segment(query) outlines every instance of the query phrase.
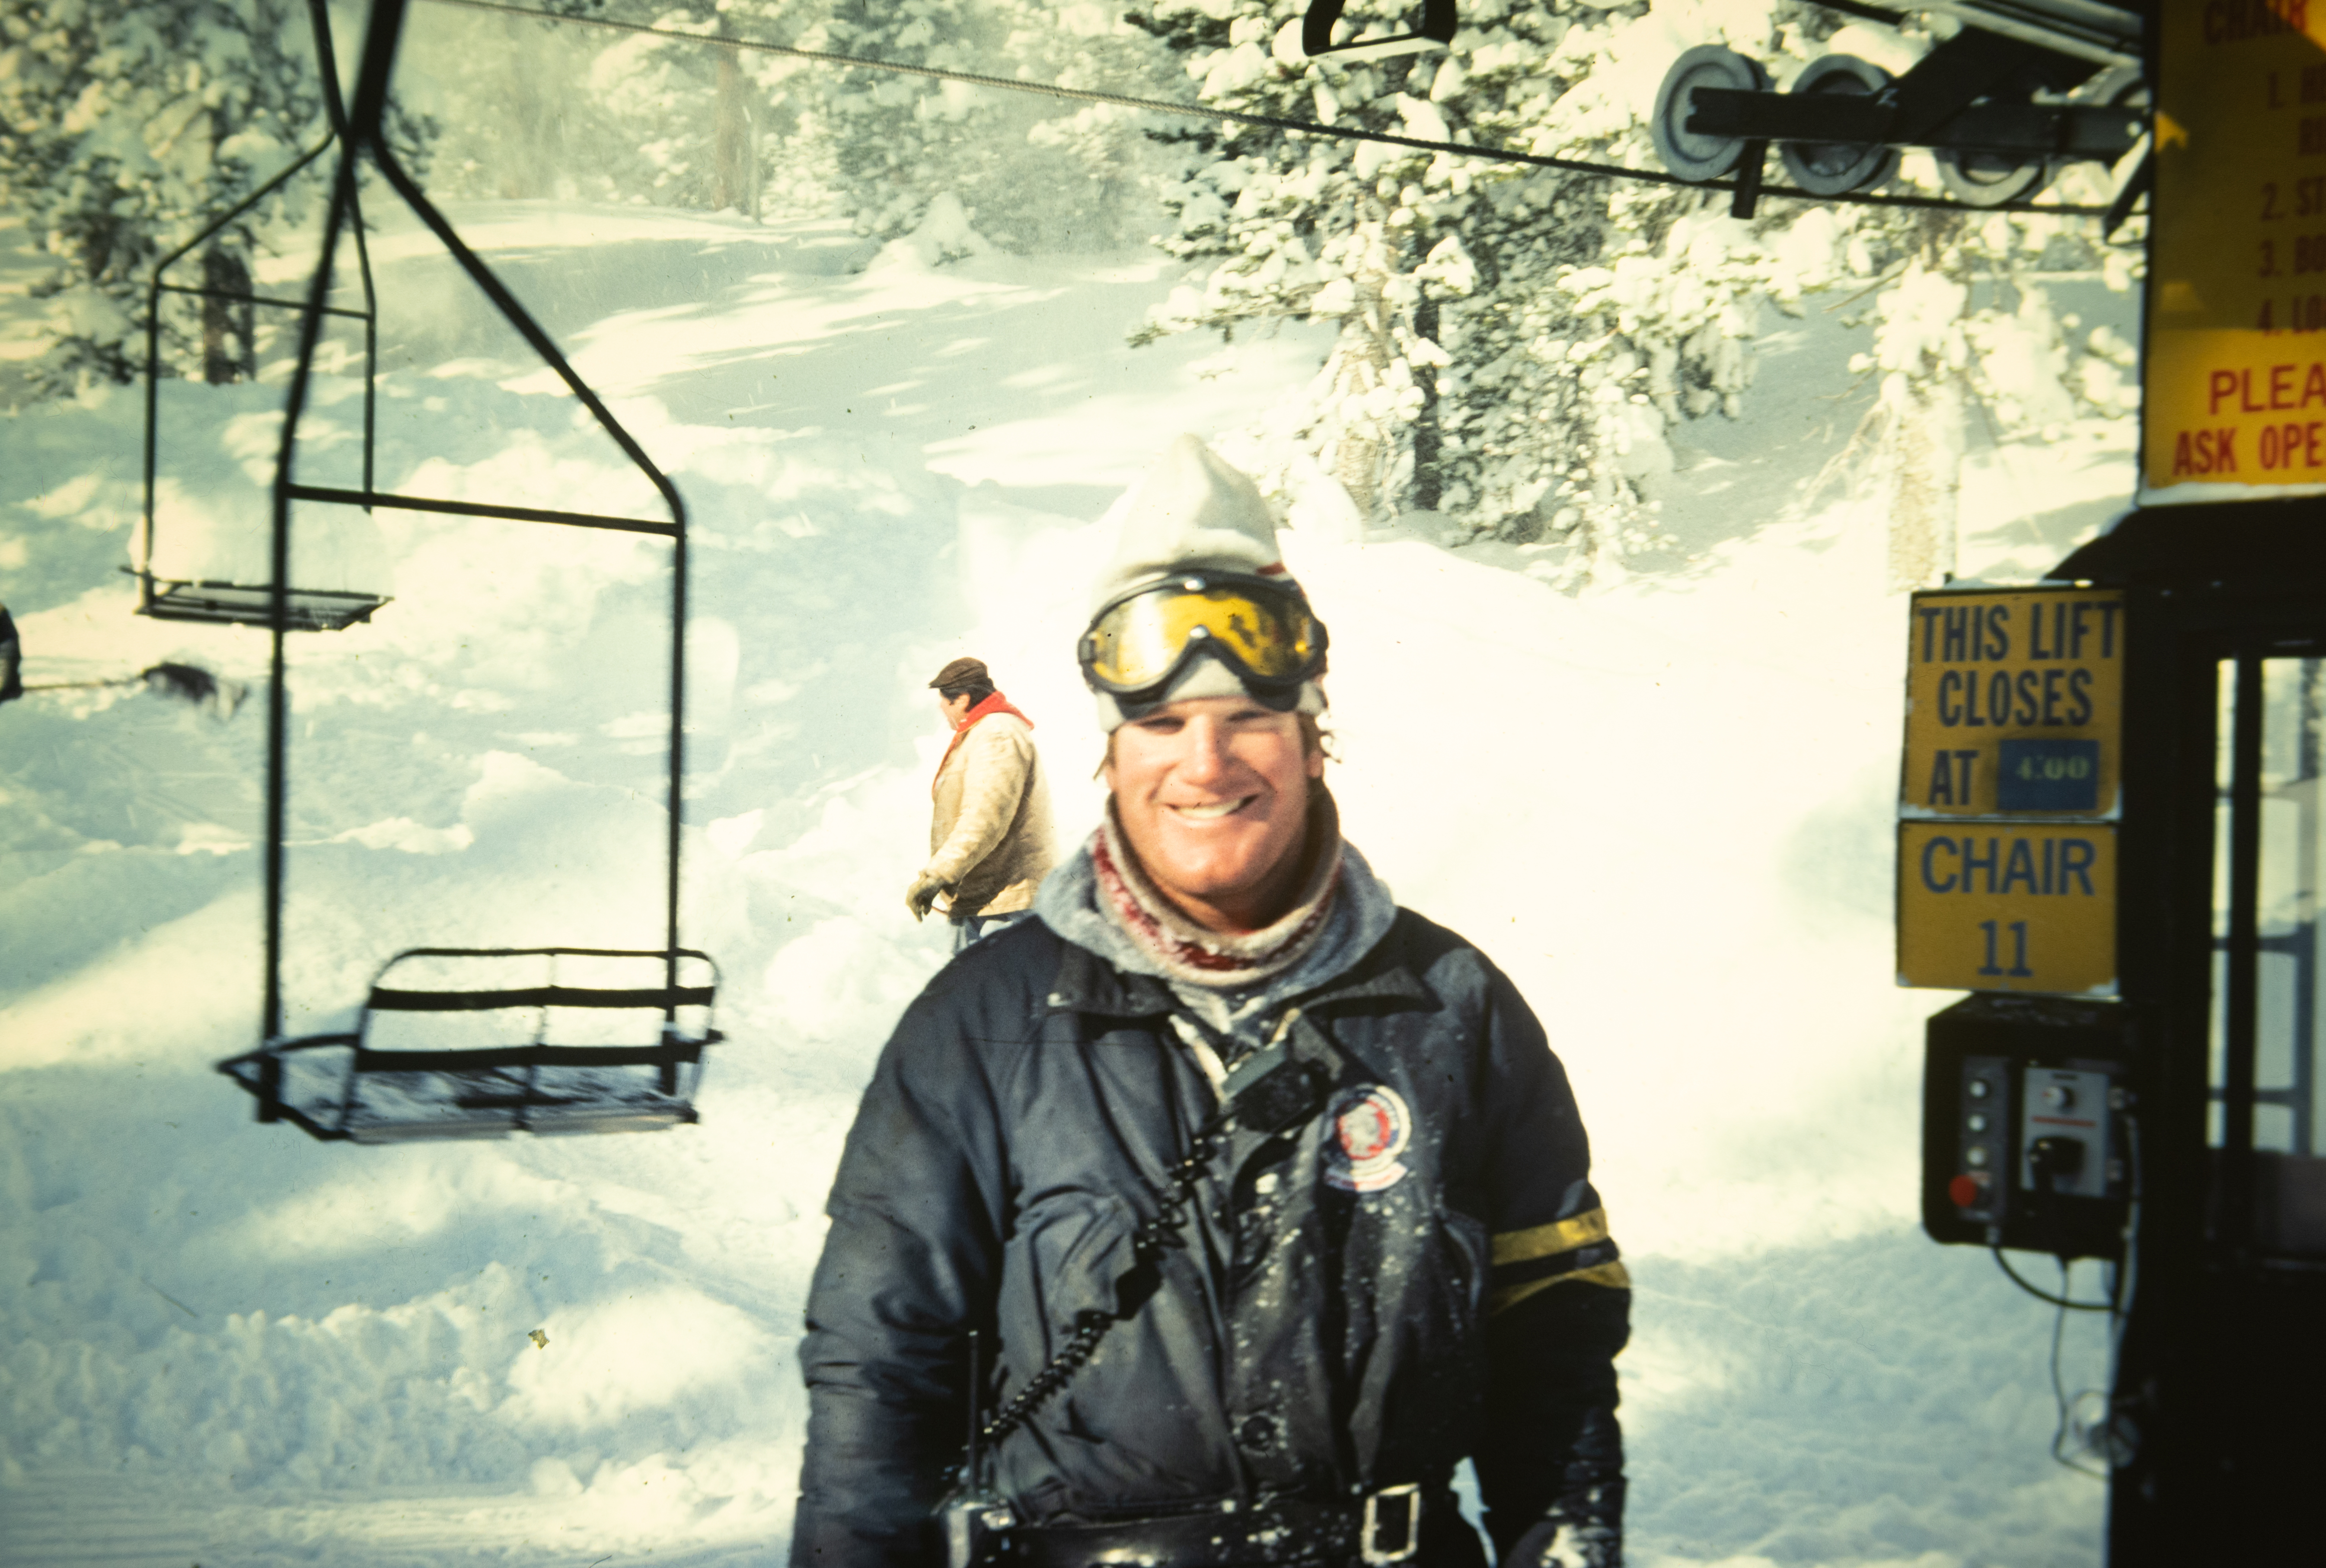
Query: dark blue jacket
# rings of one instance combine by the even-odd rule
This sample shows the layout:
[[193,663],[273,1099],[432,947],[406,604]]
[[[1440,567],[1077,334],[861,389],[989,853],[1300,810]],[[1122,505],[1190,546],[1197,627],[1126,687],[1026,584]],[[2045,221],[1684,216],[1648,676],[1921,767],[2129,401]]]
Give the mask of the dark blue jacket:
[[[970,948],[936,977],[902,1018],[866,1092],[838,1172],[801,1355],[812,1407],[792,1562],[837,1568],[926,1563],[925,1521],[963,1452],[968,1331],[1000,1348],[985,1408],[1025,1386],[1093,1309],[1116,1318],[1091,1361],[1000,1448],[994,1480],[1027,1519],[1100,1521],[1289,1493],[1323,1500],[1408,1481],[1436,1482],[1473,1456],[1503,1545],[1551,1513],[1620,1523],[1622,1463],[1613,1359],[1626,1336],[1629,1287],[1588,1175],[1588,1144],[1562,1069],[1511,981],[1453,933],[1402,910],[1387,935],[1356,965],[1298,1000],[1298,1017],[1270,1049],[1310,1066],[1315,1101],[1281,1133],[1235,1130],[1210,1166],[1176,1248],[1155,1267],[1137,1267],[1129,1239],[1220,1099],[1168,1022],[1176,1000],[1159,980],[1123,972],[1031,919]],[[1269,1062],[1240,1066],[1231,1097]]]

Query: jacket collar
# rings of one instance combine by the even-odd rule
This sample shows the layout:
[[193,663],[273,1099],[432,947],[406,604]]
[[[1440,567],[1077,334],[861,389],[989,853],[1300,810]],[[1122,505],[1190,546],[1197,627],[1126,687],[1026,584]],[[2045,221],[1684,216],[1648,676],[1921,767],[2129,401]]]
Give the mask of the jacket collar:
[[[1177,1005],[1168,987],[1158,978],[1124,971],[1075,942],[1061,941],[1061,962],[1046,1000],[1048,1011],[1075,1011],[1112,1017],[1138,1018],[1158,1016],[1173,1012]],[[1399,925],[1352,968],[1305,997],[1287,998],[1310,1009],[1344,1002],[1365,1000],[1428,1002],[1432,995],[1404,960]]]
[[1328,1005],[1358,1000],[1389,1000],[1427,1003],[1433,995],[1404,960],[1398,928],[1394,928],[1358,965],[1307,997],[1291,998],[1310,1011]]
[[1001,692],[996,691],[970,709],[955,728],[939,764],[932,785],[933,798],[947,763],[973,727],[984,718],[1005,713],[1016,718],[1032,728],[1032,720],[1012,705]]
[[1061,961],[1046,1002],[1050,1011],[1074,1011],[1116,1017],[1148,1017],[1168,1014],[1177,1005],[1167,985],[1154,977],[1123,971],[1075,942],[1060,940]]

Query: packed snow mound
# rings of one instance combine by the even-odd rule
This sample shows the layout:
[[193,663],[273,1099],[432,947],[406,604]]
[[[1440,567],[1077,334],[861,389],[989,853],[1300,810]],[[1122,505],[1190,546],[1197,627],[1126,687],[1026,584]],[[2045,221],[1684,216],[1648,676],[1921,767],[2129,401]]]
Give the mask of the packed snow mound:
[[908,235],[885,245],[875,265],[915,264],[925,268],[994,253],[995,246],[972,226],[970,217],[960,198],[948,190],[932,199],[919,222]]

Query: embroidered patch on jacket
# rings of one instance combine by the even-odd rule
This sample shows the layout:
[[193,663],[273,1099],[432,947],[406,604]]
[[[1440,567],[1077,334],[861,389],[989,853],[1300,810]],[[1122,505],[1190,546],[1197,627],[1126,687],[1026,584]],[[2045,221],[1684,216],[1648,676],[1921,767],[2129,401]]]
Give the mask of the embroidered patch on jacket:
[[1411,1115],[1406,1103],[1393,1090],[1376,1084],[1351,1088],[1335,1100],[1333,1110],[1334,1140],[1325,1146],[1325,1181],[1335,1189],[1359,1192],[1378,1192],[1393,1184],[1409,1173],[1399,1158],[1411,1142]]

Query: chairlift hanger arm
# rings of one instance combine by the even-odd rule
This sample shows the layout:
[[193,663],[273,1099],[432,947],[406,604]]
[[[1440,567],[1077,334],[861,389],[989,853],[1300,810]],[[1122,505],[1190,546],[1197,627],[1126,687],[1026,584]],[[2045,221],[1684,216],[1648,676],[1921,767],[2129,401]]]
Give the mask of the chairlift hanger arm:
[[[444,246],[471,280],[550,367],[659,493],[671,514],[670,533],[683,539],[686,509],[675,486],[576,372],[546,333],[460,237],[403,168],[375,128],[367,144],[376,165],[398,194]],[[405,0],[377,0],[381,8],[401,10]]]
[[[237,291],[171,283],[158,284],[160,292],[289,310],[305,310],[305,302],[279,299]],[[370,313],[365,311],[344,307],[323,307],[322,314],[348,319],[368,320]]]
[[[276,454],[268,620],[274,632],[269,685],[265,946],[262,1039],[271,1044],[281,1039],[284,845],[287,807],[287,676],[285,636],[294,626],[289,559],[292,507],[298,499],[575,524],[666,536],[673,544],[667,821],[665,847],[665,982],[659,1000],[667,1030],[693,996],[677,984],[684,748],[684,647],[687,579],[684,505],[674,485],[573,368],[546,333],[461,237],[400,163],[384,132],[390,85],[408,0],[372,0],[354,91],[342,110],[325,0],[310,0],[328,107],[341,149],[319,254],[299,325],[297,355],[285,399]],[[299,484],[294,462],[340,240],[352,227],[368,306],[372,302],[370,272],[359,207],[359,169],[366,157],[507,321],[530,346],[657,492],[671,514],[667,524],[547,508],[515,507],[378,493],[371,468],[374,322],[367,320],[365,470],[360,489]],[[666,1066],[665,1094],[676,1090]]]
[[560,349],[517,300],[470,249],[401,165],[383,134],[386,88],[408,0],[374,0],[370,32],[349,124],[352,141],[370,155],[376,167],[511,326],[542,358],[661,495],[677,532],[684,533],[684,505],[674,485],[571,366]]
[[1382,38],[1348,41],[1337,45],[1331,42],[1332,30],[1344,12],[1345,0],[1310,0],[1302,23],[1302,51],[1311,60],[1330,55],[1362,58],[1375,58],[1392,53],[1416,52],[1434,45],[1441,47],[1451,42],[1458,29],[1457,0],[1423,0],[1423,20],[1415,31]]
[[[293,162],[155,264],[151,278],[149,295],[149,331],[154,321],[154,313],[160,292],[200,292],[163,282],[168,270],[227,227],[308,166],[332,144],[339,133],[334,128]],[[259,301],[265,303],[287,304],[291,302]]]
[[386,181],[451,254],[463,271],[535,351],[659,493],[670,512],[673,567],[665,912],[667,984],[675,990],[680,910],[685,662],[684,630],[688,616],[688,571],[685,506],[675,487],[574,369],[547,334],[467,245],[403,168],[382,134],[387,80],[408,0],[373,0],[372,23],[350,126]]
[[476,517],[561,524],[676,537],[682,529],[680,524],[546,508],[522,507],[498,503],[479,503],[293,483],[285,488],[291,499]]

